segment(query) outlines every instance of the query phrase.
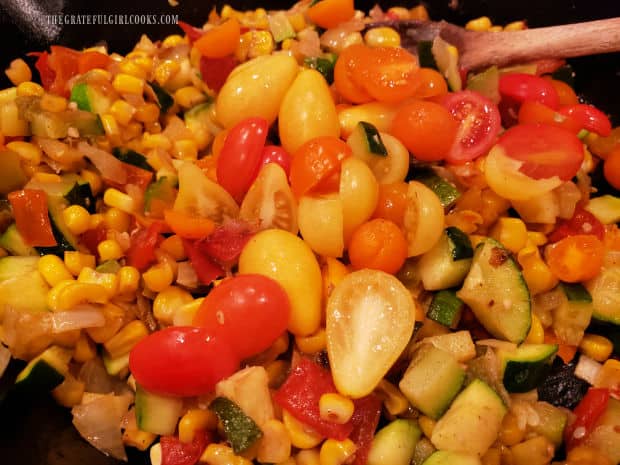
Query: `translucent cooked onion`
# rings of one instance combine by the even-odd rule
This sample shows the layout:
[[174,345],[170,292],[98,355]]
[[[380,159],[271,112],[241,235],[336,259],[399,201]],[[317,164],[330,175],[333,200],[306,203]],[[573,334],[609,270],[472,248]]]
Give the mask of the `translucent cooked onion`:
[[100,358],[95,358],[84,363],[79,372],[78,379],[85,383],[85,392],[106,394],[112,392],[114,389],[114,383],[112,379],[105,369],[103,363]]
[[585,355],[581,354],[574,373],[576,377],[581,379],[587,382],[592,385],[595,385],[597,378],[602,367],[600,363],[589,357]]
[[177,278],[176,282],[180,285],[190,289],[194,289],[198,287],[199,281],[195,270],[189,261],[178,262],[177,274]]
[[58,140],[40,137],[33,140],[49,158],[57,162],[68,165],[82,160],[83,156],[79,151],[74,149],[69,145]]
[[103,150],[96,148],[85,142],[80,142],[77,146],[78,150],[90,159],[90,160],[101,174],[103,178],[114,181],[121,184],[125,184],[127,180],[127,173],[122,162],[111,154]]
[[103,327],[106,321],[102,311],[97,307],[86,305],[84,305],[67,311],[62,311],[56,312],[51,315],[52,321],[52,329],[53,333],[60,333],[79,329],[99,327]]
[[110,394],[106,394],[97,397],[89,402],[73,407],[72,412],[74,425],[82,437],[101,452],[117,459],[126,461],[127,457],[122,440],[121,429],[121,422],[128,409],[132,399],[129,395],[117,396]]

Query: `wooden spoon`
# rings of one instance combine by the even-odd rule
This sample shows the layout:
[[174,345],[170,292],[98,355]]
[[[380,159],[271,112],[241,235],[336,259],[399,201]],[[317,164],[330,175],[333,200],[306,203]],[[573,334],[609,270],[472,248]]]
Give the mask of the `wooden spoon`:
[[376,27],[380,25],[390,25],[399,31],[404,48],[414,49],[420,41],[433,40],[437,35],[459,49],[459,63],[462,68],[472,70],[493,65],[501,66],[547,58],[567,58],[620,51],[620,17],[603,20],[515,31],[489,32],[474,32],[444,21],[436,22],[410,20],[406,21],[391,21],[372,24],[368,27]]

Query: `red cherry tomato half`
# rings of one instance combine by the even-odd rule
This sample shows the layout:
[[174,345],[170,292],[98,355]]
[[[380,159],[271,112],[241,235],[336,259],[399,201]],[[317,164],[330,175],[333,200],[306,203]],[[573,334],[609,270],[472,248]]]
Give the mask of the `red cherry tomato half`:
[[497,106],[490,100],[477,92],[466,90],[448,94],[440,101],[443,105],[459,123],[455,141],[446,157],[447,162],[457,164],[464,163],[487,153],[495,142],[500,129],[501,119]]
[[208,444],[212,442],[211,434],[203,430],[196,430],[192,441],[188,443],[184,443],[176,436],[163,436],[160,438],[161,452],[161,465],[193,465],[197,464],[201,456]]
[[559,113],[565,116],[569,116],[578,122],[582,128],[595,133],[601,136],[606,137],[610,135],[612,128],[609,118],[601,111],[591,105],[583,104],[576,104],[562,107],[559,111]]
[[559,97],[556,90],[549,81],[541,77],[523,73],[509,73],[501,76],[499,82],[499,90],[502,98],[512,102],[521,103],[531,100],[537,101],[553,109],[559,108]]
[[560,220],[556,225],[556,227],[548,237],[550,242],[556,242],[568,236],[577,235],[595,235],[599,240],[603,240],[605,235],[605,226],[591,213],[579,205],[576,206],[573,216],[569,219]]
[[520,172],[534,179],[550,178],[557,176],[564,181],[570,180],[577,172],[583,162],[584,154],[583,145],[576,135],[565,129],[542,123],[534,124],[520,124],[509,129],[500,136],[498,143],[509,157],[523,162]]
[[252,117],[244,120],[231,128],[225,140],[218,159],[216,173],[218,182],[233,196],[237,202],[241,201],[258,173],[263,149],[266,141],[269,124],[264,118]]
[[536,101],[526,101],[520,107],[518,115],[518,120],[520,124],[539,123],[544,123],[564,128],[576,134],[584,127],[577,120],[570,116],[557,112],[545,105]]
[[267,145],[263,149],[261,161],[261,166],[270,163],[275,163],[281,166],[285,172],[287,176],[289,175],[291,166],[291,156],[286,150],[279,146],[273,145]]
[[286,330],[289,320],[290,306],[287,294],[277,282],[265,276],[249,274],[238,276],[225,280],[207,295],[194,318],[193,324],[206,328],[211,333],[220,336],[227,340],[234,351],[241,359],[254,355],[270,347],[277,338]]
[[138,384],[148,391],[156,394],[174,396],[196,396],[212,392],[216,383],[234,373],[239,368],[239,360],[223,336],[216,336],[207,328],[177,326],[169,327],[151,334],[139,342],[130,353],[129,363],[130,369]]

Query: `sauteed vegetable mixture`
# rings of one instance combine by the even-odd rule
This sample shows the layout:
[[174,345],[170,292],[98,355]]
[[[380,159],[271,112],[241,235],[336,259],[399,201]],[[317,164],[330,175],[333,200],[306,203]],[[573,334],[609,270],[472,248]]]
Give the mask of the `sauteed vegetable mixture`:
[[[338,465],[479,464],[491,465],[616,464],[620,461],[620,234],[620,197],[599,193],[590,178],[602,172],[611,193],[620,188],[620,132],[599,109],[580,101],[570,85],[571,68],[561,59],[479,70],[459,69],[457,48],[440,38],[405,49],[396,30],[381,23],[397,19],[429,19],[423,7],[355,12],[352,0],[302,1],[286,11],[213,11],[202,28],[180,23],[183,32],[155,42],[144,36],[125,57],[99,46],[79,51],[60,46],[30,54],[36,71],[19,58],[5,71],[15,86],[0,91],[0,363],[2,373],[12,357],[26,362],[13,387],[38,396],[47,392],[72,411],[73,423],[83,437],[102,452],[126,460],[125,446],[149,452],[153,465],[234,464]],[[501,30],[482,17],[467,24],[471,30]],[[521,20],[502,28],[515,31],[527,26]]]

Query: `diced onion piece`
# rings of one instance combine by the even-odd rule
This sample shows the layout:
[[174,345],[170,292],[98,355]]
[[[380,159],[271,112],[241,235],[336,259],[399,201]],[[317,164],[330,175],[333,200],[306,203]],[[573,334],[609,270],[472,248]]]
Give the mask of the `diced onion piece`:
[[52,333],[58,333],[86,328],[103,327],[105,324],[105,318],[101,310],[95,307],[87,305],[84,305],[79,308],[75,308],[71,310],[56,312],[52,314]]
[[574,373],[576,377],[588,382],[589,384],[594,385],[596,379],[602,367],[600,363],[585,355],[581,354]]
[[78,142],[77,149],[90,159],[90,160],[101,174],[103,178],[114,181],[120,184],[125,184],[127,180],[127,173],[123,164],[123,163],[111,154],[103,150],[96,148],[85,142]]

